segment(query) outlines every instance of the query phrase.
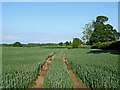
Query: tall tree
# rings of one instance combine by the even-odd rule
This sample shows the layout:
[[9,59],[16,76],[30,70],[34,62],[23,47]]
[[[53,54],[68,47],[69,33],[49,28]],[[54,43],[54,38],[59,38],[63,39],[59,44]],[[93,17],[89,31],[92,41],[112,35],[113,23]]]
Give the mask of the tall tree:
[[106,24],[106,26],[104,23],[109,20],[108,19],[106,16],[99,16],[97,17],[95,22],[93,22],[94,28],[93,32],[90,38],[90,42],[91,46],[93,43],[102,42],[107,42],[116,40],[118,36],[118,33],[115,28],[114,30],[113,28],[110,24]]
[[86,42],[89,43],[89,40],[91,36],[93,31],[93,27],[94,23],[93,24],[94,20],[93,19],[93,21],[88,23],[87,25],[86,23],[83,29],[85,31],[81,32],[83,33],[82,41],[83,40],[85,44]]

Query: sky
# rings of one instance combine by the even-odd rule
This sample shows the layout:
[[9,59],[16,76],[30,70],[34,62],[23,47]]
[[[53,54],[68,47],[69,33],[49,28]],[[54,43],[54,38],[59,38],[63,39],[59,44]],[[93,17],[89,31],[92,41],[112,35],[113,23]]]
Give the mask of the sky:
[[111,24],[114,28],[118,30],[118,3],[116,2],[3,2],[2,5],[2,43],[13,43],[17,41],[21,42],[22,43],[55,43],[68,41],[72,41],[74,37],[75,38],[80,38],[84,35],[82,33],[83,31],[82,27],[89,22],[91,21],[89,20],[95,20],[97,16],[102,16],[100,15],[106,16],[110,19],[105,23],[107,23]]

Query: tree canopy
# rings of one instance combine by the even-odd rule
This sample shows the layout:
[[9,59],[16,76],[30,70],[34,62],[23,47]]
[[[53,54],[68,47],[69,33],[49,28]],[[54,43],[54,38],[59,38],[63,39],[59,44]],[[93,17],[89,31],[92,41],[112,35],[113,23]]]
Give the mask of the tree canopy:
[[84,34],[82,38],[82,39],[84,42],[85,43],[89,43],[89,40],[92,34],[93,30],[93,27],[94,23],[93,25],[94,19],[93,21],[88,23],[87,25],[86,23],[83,29],[85,31],[81,32]]
[[78,48],[79,45],[83,43],[82,42],[79,38],[74,38],[73,41],[72,47],[74,48]]
[[13,47],[22,47],[21,43],[19,42],[15,42],[13,45]]
[[62,46],[63,44],[63,42],[59,42],[59,45]]
[[66,40],[65,45],[68,46],[69,44],[68,40],[67,42]]
[[[117,39],[120,35],[120,33],[117,32],[116,29],[114,29],[112,25],[108,24],[105,24],[105,22],[109,20],[108,19],[106,16],[98,16],[96,19],[96,21],[93,21],[91,25],[90,23],[86,24],[86,25],[84,29],[85,29],[83,33],[85,35],[81,38],[87,40],[87,43],[91,44],[91,45],[95,43],[102,42],[108,42],[117,40]],[[93,32],[92,30],[93,27]]]

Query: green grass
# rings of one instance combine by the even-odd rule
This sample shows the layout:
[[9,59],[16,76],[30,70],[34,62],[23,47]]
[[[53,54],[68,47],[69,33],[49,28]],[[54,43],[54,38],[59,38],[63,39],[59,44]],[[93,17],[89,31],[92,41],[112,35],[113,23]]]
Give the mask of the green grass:
[[39,48],[27,48],[23,47],[23,48],[16,47],[12,48],[14,47],[8,48],[7,47],[5,48],[6,47],[2,48],[2,78],[3,88],[23,88],[28,87],[34,83],[34,81],[36,78],[38,74],[38,71],[41,69],[47,58],[57,51],[57,49],[47,49],[43,48],[45,49]]
[[62,57],[64,50],[62,50],[58,52],[57,53],[55,57],[52,61],[50,65],[50,69],[45,78],[44,83],[44,87],[47,88],[73,88],[73,83],[69,75],[69,72],[67,71],[67,67],[63,60],[62,61]]
[[118,57],[120,53],[117,51],[113,50],[109,51],[111,50],[106,51],[102,50],[83,49],[69,49],[67,50],[66,51],[66,57],[67,59],[70,63],[72,67],[72,69],[80,79],[88,85],[91,86],[89,87],[93,89],[96,88],[118,88],[119,86],[119,80],[120,72],[118,72]]

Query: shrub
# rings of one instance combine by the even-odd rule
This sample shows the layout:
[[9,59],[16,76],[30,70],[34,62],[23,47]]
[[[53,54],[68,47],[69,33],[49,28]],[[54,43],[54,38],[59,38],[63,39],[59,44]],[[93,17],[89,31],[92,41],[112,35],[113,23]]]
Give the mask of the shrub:
[[92,49],[98,49],[98,47],[100,44],[101,43],[96,43],[92,45],[91,48]]
[[120,50],[120,41],[113,41],[109,42],[105,42],[101,43],[96,43],[91,46],[91,49],[97,49],[110,50]]
[[108,49],[113,50],[120,50],[120,41],[112,41],[109,46]]
[[100,43],[98,47],[98,49],[100,49],[107,50],[110,44],[109,42],[102,42],[104,43]]

